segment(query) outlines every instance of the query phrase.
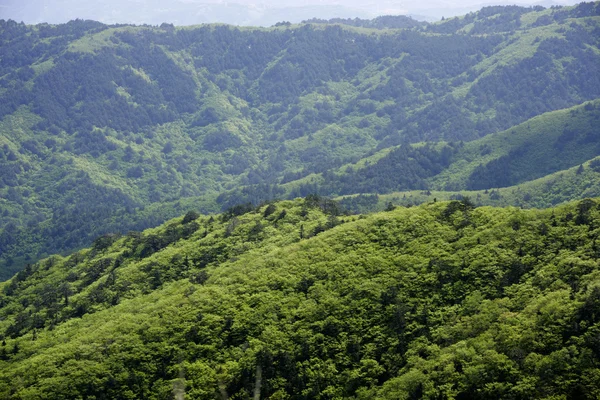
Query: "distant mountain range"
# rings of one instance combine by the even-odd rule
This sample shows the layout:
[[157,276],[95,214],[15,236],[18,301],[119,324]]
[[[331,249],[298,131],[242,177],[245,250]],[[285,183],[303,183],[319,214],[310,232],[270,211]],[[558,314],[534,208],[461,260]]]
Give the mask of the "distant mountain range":
[[[6,277],[42,256],[88,246],[99,235],[149,228],[191,209],[210,214],[241,204],[317,194],[335,197],[375,194],[389,201],[406,204],[427,196],[405,199],[403,193],[432,193],[441,198],[456,198],[470,192],[476,203],[543,207],[596,194],[598,178],[600,91],[600,2],[562,8],[486,7],[477,12],[431,24],[404,17],[313,19],[303,24],[281,23],[271,28],[242,28],[218,24],[186,27],[115,25],[79,20],[59,25],[26,25],[10,20],[0,22],[0,277]],[[351,209],[361,208],[346,199]]]
[[573,0],[556,1],[548,0],[538,2],[522,1],[507,1],[489,2],[477,0],[449,2],[437,0],[422,2],[413,0],[400,2],[391,0],[367,2],[350,0],[340,1],[310,1],[306,2],[288,1],[254,1],[240,0],[228,2],[205,0],[179,0],[171,1],[147,0],[106,0],[94,1],[62,0],[0,0],[0,18],[16,20],[31,24],[44,23],[64,23],[74,19],[85,19],[96,20],[108,24],[125,23],[159,25],[164,22],[180,25],[193,25],[203,23],[222,23],[249,26],[271,26],[278,22],[288,21],[294,23],[313,18],[329,19],[334,18],[371,18],[383,15],[409,15],[418,20],[434,21],[442,18],[460,15],[477,10],[485,6],[518,4],[523,6],[540,5],[545,7],[576,4]]

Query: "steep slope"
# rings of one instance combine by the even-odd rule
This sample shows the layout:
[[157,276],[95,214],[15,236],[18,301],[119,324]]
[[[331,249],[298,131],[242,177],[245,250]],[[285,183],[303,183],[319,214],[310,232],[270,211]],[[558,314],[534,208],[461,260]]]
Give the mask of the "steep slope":
[[524,183],[583,163],[600,154],[600,101],[593,101],[570,108],[542,114],[508,130],[492,134],[480,139],[469,142],[431,143],[407,144],[384,149],[355,163],[346,165],[336,170],[285,183],[284,188],[293,195],[304,195],[311,192],[317,192],[327,195],[345,195],[355,193],[376,193],[383,194],[400,190],[441,190],[454,191],[506,187]]
[[600,219],[599,200],[585,200],[547,211],[526,211],[513,208],[474,208],[467,202],[435,203],[358,218],[341,217],[346,222],[321,232],[337,223],[335,204],[313,197],[250,209],[237,208],[214,220],[189,214],[154,230],[122,238],[102,237],[89,249],[66,258],[54,257],[30,267],[2,286],[1,328],[5,336],[0,352],[0,392],[4,398],[168,398],[178,394],[201,399],[250,397],[303,399],[444,397],[519,398],[597,398],[600,392],[598,384],[600,289],[597,236]]
[[353,213],[366,213],[384,210],[392,205],[412,206],[418,204],[440,200],[461,200],[466,197],[476,205],[487,205],[504,207],[509,206],[515,206],[523,208],[547,208],[579,198],[600,197],[600,156],[588,162],[583,163],[578,166],[518,185],[509,187],[471,191],[466,190],[452,191],[424,190],[397,192],[382,195],[372,194],[366,194],[347,196],[342,196],[337,199],[343,208]]
[[449,168],[432,180],[431,187],[447,188],[458,187],[468,189],[486,189],[510,186],[532,180],[557,171],[579,165],[600,154],[600,102],[596,101],[579,106],[541,115],[511,129],[467,144],[456,154],[459,161],[451,164]]
[[[89,244],[94,237],[116,230],[114,221],[121,221],[120,232],[152,225],[140,211],[153,204],[176,203],[179,199],[202,197],[204,213],[250,198],[253,202],[284,195],[279,183],[335,170],[377,151],[401,144],[425,141],[468,141],[506,129],[542,113],[580,104],[600,96],[599,2],[558,9],[490,7],[467,16],[408,29],[375,29],[339,24],[301,24],[262,29],[209,25],[189,27],[111,26],[80,20],[57,26],[44,24],[28,26],[11,21],[0,21],[0,191],[3,235],[0,263],[15,262],[15,267],[45,254],[68,251]],[[241,187],[248,187],[246,196],[225,196],[215,203],[217,195]],[[159,221],[177,214],[181,209],[164,207]],[[419,189],[415,180],[408,189]]]

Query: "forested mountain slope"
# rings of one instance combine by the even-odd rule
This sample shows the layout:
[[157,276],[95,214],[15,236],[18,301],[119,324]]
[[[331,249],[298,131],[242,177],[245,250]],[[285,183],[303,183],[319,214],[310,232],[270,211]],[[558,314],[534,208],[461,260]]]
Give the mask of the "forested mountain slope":
[[508,130],[492,134],[470,142],[446,142],[407,144],[384,149],[355,163],[343,166],[335,171],[330,171],[294,182],[287,183],[284,187],[292,194],[303,194],[307,189],[327,195],[345,195],[355,193],[387,193],[399,190],[470,190],[500,188],[524,183],[574,166],[578,166],[600,154],[600,101],[594,101],[567,109],[542,114]]
[[575,167],[564,170],[518,185],[502,188],[479,190],[475,191],[471,190],[444,191],[434,190],[416,190],[390,193],[386,194],[363,194],[337,197],[337,199],[342,207],[352,213],[366,213],[385,210],[390,204],[395,205],[410,206],[438,200],[461,200],[466,197],[476,205],[489,205],[502,207],[513,206],[524,208],[548,208],[575,198],[600,197],[600,156]]
[[[543,113],[581,104],[600,96],[600,2],[562,8],[487,7],[476,13],[434,24],[411,24],[403,17],[348,23],[283,24],[269,29],[239,28],[221,25],[187,27],[115,26],[80,20],[57,26],[44,24],[28,26],[11,21],[0,21],[0,255],[3,270],[22,267],[31,258],[84,246],[103,233],[148,227],[184,211],[192,198],[200,211],[209,212],[230,206],[238,198],[256,201],[288,195],[280,185],[320,173],[333,174],[341,167],[402,143],[469,141],[507,129]],[[483,165],[469,184],[471,189],[500,184],[489,179],[494,166]],[[302,184],[292,196],[308,194],[314,187]],[[244,186],[242,197],[229,192]],[[147,213],[151,205],[161,212]],[[404,29],[379,28],[409,26]]]
[[261,397],[299,399],[510,398],[521,399],[557,397],[595,399],[600,395],[599,374],[600,290],[599,249],[600,200],[588,199],[547,210],[475,207],[467,201],[438,202],[361,217],[340,215],[335,203],[314,196],[301,200],[279,202],[255,208],[237,207],[214,219],[191,213],[143,233],[99,238],[93,247],[63,258],[55,256],[31,266],[0,286],[0,331],[4,339],[0,348],[0,391],[2,398],[170,398],[177,395],[200,399]]

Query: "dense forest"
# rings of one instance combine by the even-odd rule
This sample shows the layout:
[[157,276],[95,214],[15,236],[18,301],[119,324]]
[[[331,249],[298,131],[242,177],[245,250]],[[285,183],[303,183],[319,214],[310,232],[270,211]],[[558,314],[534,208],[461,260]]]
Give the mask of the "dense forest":
[[343,195],[355,193],[388,193],[395,190],[432,189],[443,190],[481,190],[513,186],[582,164],[600,154],[600,136],[598,130],[600,122],[600,102],[596,101],[571,108],[544,114],[508,130],[488,135],[483,138],[468,142],[442,142],[413,145],[407,144],[385,149],[369,162],[360,162],[343,166],[336,171],[320,174],[320,190],[325,195]]
[[[60,25],[29,25],[0,19],[0,280],[50,254],[67,253],[91,244],[96,237],[152,227],[191,209],[212,214],[240,204],[318,194],[333,196],[363,194],[392,195],[398,191],[445,191],[444,199],[466,190],[485,192],[519,185],[579,166],[591,177],[590,161],[600,154],[597,133],[600,90],[600,2],[567,7],[486,7],[477,12],[431,24],[404,17],[382,17],[371,20],[309,20],[297,25],[282,23],[270,28],[241,28],[223,25],[204,25],[191,27],[111,25],[79,20]],[[517,199],[513,204],[544,206],[584,197],[584,184],[538,203]],[[521,142],[508,139],[514,136],[530,138]]]
[[0,286],[0,397],[8,399],[61,398],[167,399],[172,398],[214,399],[267,398],[273,399],[548,398],[597,399],[600,395],[600,267],[600,199],[585,199],[547,210],[477,207],[469,200],[427,203],[417,207],[391,207],[385,212],[366,216],[346,215],[336,202],[311,195],[305,199],[234,207],[210,218],[193,211],[148,231],[98,237],[93,246],[66,257],[54,256],[32,264]]

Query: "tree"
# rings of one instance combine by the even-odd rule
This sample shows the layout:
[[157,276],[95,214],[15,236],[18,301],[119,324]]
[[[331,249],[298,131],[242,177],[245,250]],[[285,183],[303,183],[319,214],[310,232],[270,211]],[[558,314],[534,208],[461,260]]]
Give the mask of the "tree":
[[194,211],[188,211],[185,215],[182,221],[182,224],[187,224],[193,221],[194,221],[200,217],[200,215],[198,212]]

